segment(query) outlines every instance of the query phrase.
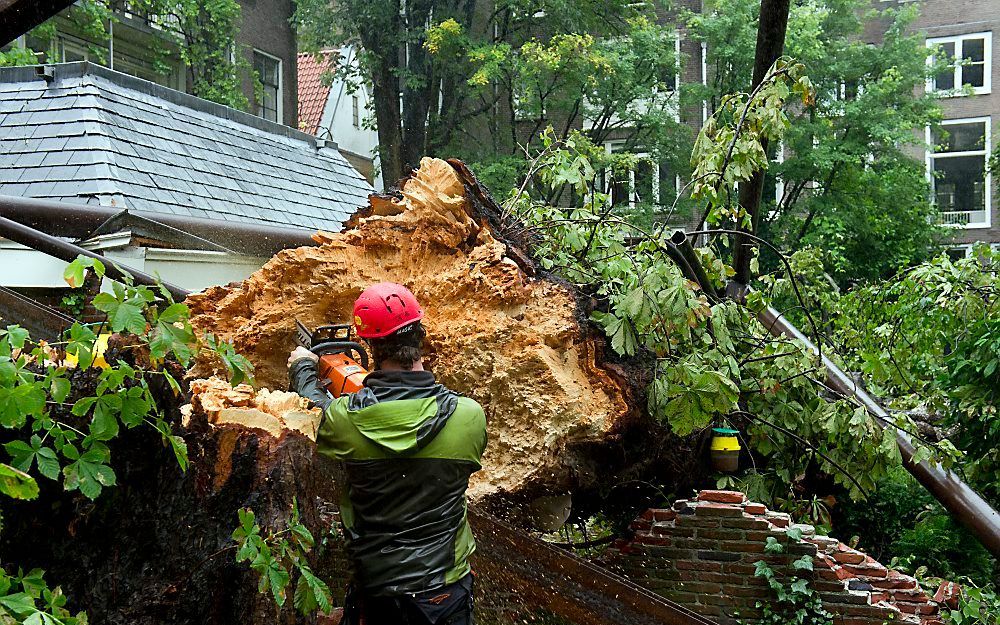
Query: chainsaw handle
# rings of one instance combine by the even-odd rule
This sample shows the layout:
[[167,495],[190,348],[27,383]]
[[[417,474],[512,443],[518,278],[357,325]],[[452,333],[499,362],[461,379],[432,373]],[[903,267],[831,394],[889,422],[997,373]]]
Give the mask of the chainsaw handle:
[[359,343],[352,341],[325,341],[317,344],[312,347],[311,351],[319,357],[328,353],[345,353],[354,352],[359,356],[360,364],[365,370],[369,370],[369,358],[367,352]]

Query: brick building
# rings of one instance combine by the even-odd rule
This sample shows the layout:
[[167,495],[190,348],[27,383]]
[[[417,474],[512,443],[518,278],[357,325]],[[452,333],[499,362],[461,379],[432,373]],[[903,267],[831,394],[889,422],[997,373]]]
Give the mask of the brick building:
[[[925,149],[915,151],[914,156],[924,160],[933,189],[933,198],[940,211],[941,222],[954,228],[955,255],[969,254],[973,242],[1000,244],[1000,216],[997,209],[1000,200],[995,177],[987,171],[987,160],[995,145],[995,135],[1000,118],[1000,95],[996,90],[1000,76],[1000,68],[993,56],[994,33],[1000,26],[1000,0],[922,0],[918,3],[919,15],[911,29],[922,35],[936,57],[949,65],[929,81],[926,88],[939,94],[944,116],[941,133],[925,129],[917,129],[927,144]],[[868,40],[877,41],[879,23],[875,23],[869,28]],[[875,3],[881,8],[888,2],[880,0]]]
[[[171,22],[144,15],[132,8],[127,0],[114,3],[115,20],[107,26],[108,38],[100,41],[82,31],[70,16],[68,8],[48,21],[56,31],[50,39],[39,39],[29,34],[21,36],[16,43],[39,52],[39,62],[46,63],[88,61],[171,88],[188,92],[192,90],[191,79],[181,60],[180,53],[164,33],[171,28]],[[269,120],[293,127],[297,125],[297,45],[295,33],[290,21],[294,8],[292,0],[239,0],[242,9],[235,51],[260,78],[260,90],[256,91],[252,73],[246,70],[242,77],[242,89],[250,105],[250,112]]]

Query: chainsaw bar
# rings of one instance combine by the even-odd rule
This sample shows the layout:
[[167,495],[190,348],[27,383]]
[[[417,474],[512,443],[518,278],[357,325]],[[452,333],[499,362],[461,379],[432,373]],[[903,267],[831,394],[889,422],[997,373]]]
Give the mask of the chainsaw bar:
[[296,332],[295,337],[296,343],[300,346],[311,350],[313,346],[313,336],[309,329],[296,319],[295,321],[296,325]]

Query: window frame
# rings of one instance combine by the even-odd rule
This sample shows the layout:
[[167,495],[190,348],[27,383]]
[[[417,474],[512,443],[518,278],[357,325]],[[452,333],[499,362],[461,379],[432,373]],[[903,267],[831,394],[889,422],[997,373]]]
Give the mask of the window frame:
[[[987,95],[991,93],[992,53],[992,31],[981,32],[941,37],[926,38],[925,44],[928,49],[942,44],[951,43],[955,44],[955,63],[953,67],[955,86],[951,89],[940,90],[935,88],[935,76],[929,76],[926,82],[926,92],[937,94],[941,97],[962,97],[967,95],[963,88],[963,84],[962,65],[958,62],[962,57],[962,48],[964,40],[979,39],[984,39],[984,75],[982,87],[972,87],[972,95]],[[928,68],[934,64],[934,55],[929,55],[927,59]]]
[[[656,198],[656,202],[652,203],[657,213],[669,208],[659,203],[661,195],[661,186],[662,182],[659,169],[662,163],[653,160],[649,152],[643,151],[631,152],[638,158],[648,159],[653,166],[651,173],[655,175],[651,179],[651,193]],[[637,208],[636,195],[636,169],[632,167],[629,171],[629,176],[627,181],[628,191],[627,209],[634,212]],[[604,142],[605,153],[612,154],[622,151],[622,147],[626,144],[626,140],[609,140]],[[609,185],[609,173],[606,169],[602,181],[604,187],[601,192],[608,194],[608,204],[613,204],[613,192],[612,188],[613,182]],[[680,187],[680,174],[674,174],[674,195],[676,199]]]
[[926,143],[925,158],[925,170],[927,179],[931,186],[931,200],[936,206],[936,196],[932,166],[935,158],[946,158],[977,156],[982,156],[984,160],[984,205],[985,221],[978,222],[943,224],[949,227],[965,229],[983,229],[992,227],[992,174],[988,167],[988,160],[992,150],[991,134],[992,130],[991,126],[992,118],[988,116],[950,119],[941,121],[941,126],[975,123],[984,123],[984,140],[982,149],[935,154],[931,126],[925,127],[925,139]]
[[[260,118],[280,124],[284,124],[284,63],[282,59],[273,55],[256,48],[252,48],[252,55],[260,55],[269,58],[277,63],[277,76],[278,80],[276,102],[276,120],[269,120],[261,113],[255,114]],[[253,63],[254,71],[256,71],[256,58]],[[262,108],[262,103],[255,103]]]

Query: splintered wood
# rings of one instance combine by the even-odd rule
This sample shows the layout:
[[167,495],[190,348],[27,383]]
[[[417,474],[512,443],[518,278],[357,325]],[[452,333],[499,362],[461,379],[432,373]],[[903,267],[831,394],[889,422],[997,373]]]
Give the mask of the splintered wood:
[[193,401],[181,409],[186,419],[196,416],[203,416],[213,425],[236,424],[265,431],[277,439],[287,430],[296,431],[315,441],[321,416],[318,408],[310,408],[308,401],[295,393],[265,389],[255,390],[251,385],[243,384],[233,387],[224,380],[214,376],[207,379],[193,380],[190,387]]
[[[425,363],[444,384],[482,403],[488,416],[490,440],[484,470],[474,477],[471,492],[474,497],[538,488],[561,489],[572,486],[578,450],[587,444],[607,442],[629,409],[629,385],[599,363],[603,342],[582,325],[576,295],[568,286],[543,277],[529,277],[514,259],[525,256],[496,238],[485,215],[477,214],[467,194],[468,182],[446,161],[425,158],[413,176],[403,182],[400,197],[372,195],[370,205],[353,216],[342,233],[317,233],[318,246],[283,250],[242,283],[209,289],[188,299],[195,327],[229,340],[256,365],[256,383],[263,388],[287,388],[286,360],[292,347],[296,317],[308,326],[350,322],[354,300],[366,286],[383,280],[406,284],[423,304],[428,332]],[[194,382],[195,409],[215,414],[216,423],[253,420],[270,428],[289,419],[263,406],[275,394],[241,389],[218,404],[217,379],[207,393],[203,382]],[[219,364],[205,359],[191,372],[195,378],[220,374]],[[298,406],[282,414],[298,414]]]

